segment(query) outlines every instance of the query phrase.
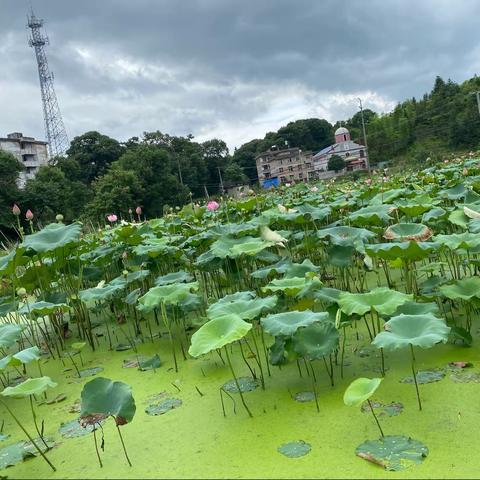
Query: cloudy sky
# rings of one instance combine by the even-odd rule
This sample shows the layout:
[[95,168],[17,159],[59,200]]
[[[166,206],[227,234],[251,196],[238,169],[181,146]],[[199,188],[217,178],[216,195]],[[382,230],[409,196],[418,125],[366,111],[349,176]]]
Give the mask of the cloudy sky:
[[[398,101],[430,91],[436,74],[460,82],[480,72],[480,38],[477,33],[480,14],[480,1],[474,0],[177,0],[31,0],[35,13],[46,21],[45,26],[50,39],[48,57],[69,138],[89,130],[97,130],[121,140],[157,129],[175,135],[193,134],[197,139],[223,138],[232,148],[299,118],[322,117],[332,122],[347,118],[357,111],[357,97],[362,97],[364,106],[380,112],[389,111]],[[34,52],[27,44],[26,16],[30,4],[29,0],[0,0],[0,137],[13,130],[44,139],[42,112]]]

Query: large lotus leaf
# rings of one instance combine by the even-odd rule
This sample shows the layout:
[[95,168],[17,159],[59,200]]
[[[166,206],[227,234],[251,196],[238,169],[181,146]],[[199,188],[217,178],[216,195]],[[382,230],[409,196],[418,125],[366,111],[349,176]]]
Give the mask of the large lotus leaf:
[[23,252],[24,254],[25,248],[17,247],[5,255],[0,256],[0,275],[10,275],[15,272],[15,267],[23,264],[28,261],[28,257],[22,257]]
[[38,361],[41,357],[41,353],[37,345],[32,347],[28,348],[13,354],[10,363],[12,365],[18,366],[22,364],[26,364],[32,361]]
[[22,246],[40,253],[50,252],[59,248],[68,246],[72,246],[78,242],[81,234],[81,225],[77,223],[66,225],[59,223],[54,223],[48,225],[38,232],[25,236]]
[[300,205],[296,206],[296,208],[300,213],[304,214],[304,218],[309,218],[320,221],[326,218],[331,212],[331,208],[327,206],[323,206],[319,207],[317,206],[313,206],[307,203]]
[[241,239],[237,239],[234,244],[229,250],[229,254],[233,259],[242,255],[247,255],[252,256],[257,254],[264,249],[275,245],[277,243],[272,241],[267,241],[260,238],[250,237],[242,237]]
[[303,311],[298,311],[284,312],[276,314],[271,314],[261,319],[261,324],[265,332],[273,336],[283,335],[290,336],[296,332],[298,328],[308,326],[316,322],[321,322],[329,319],[329,315],[325,312],[313,312],[310,310],[305,310]]
[[324,287],[315,292],[313,296],[316,301],[321,301],[329,303],[337,303],[340,295],[342,291],[334,288]]
[[434,201],[427,195],[420,195],[413,198],[407,199],[401,199],[396,201],[395,204],[402,212],[409,216],[414,217],[421,215],[431,209],[434,204],[439,202]]
[[339,337],[339,333],[331,321],[320,321],[312,324],[306,327],[299,328],[295,333],[292,339],[293,348],[298,354],[311,360],[319,359],[333,352],[338,345]]
[[384,326],[385,331],[378,333],[371,345],[388,350],[393,350],[407,347],[411,345],[423,348],[431,348],[437,343],[441,342],[446,343],[451,329],[447,326],[443,320],[436,317],[432,314],[414,315],[407,315],[401,314],[391,318]]
[[209,321],[193,334],[191,340],[191,345],[189,349],[189,354],[196,358],[213,350],[219,349],[228,344],[241,339],[250,331],[252,325],[246,322],[236,315],[231,314],[221,317],[217,317]]
[[155,258],[161,255],[173,254],[179,250],[177,246],[171,245],[171,239],[167,237],[163,237],[161,238],[147,238],[140,244],[133,248],[133,252],[135,255],[142,256],[147,255],[150,257]]
[[468,227],[468,223],[470,219],[467,215],[465,215],[464,211],[460,209],[451,212],[448,217],[449,222],[453,224],[461,227],[465,229]]
[[447,198],[451,200],[457,200],[465,196],[468,191],[465,186],[465,185],[461,183],[449,189],[441,190],[437,195]]
[[103,286],[90,288],[79,292],[79,297],[82,302],[87,303],[96,301],[101,302],[106,301],[110,299],[124,289],[124,285],[116,285],[108,284]]
[[381,378],[358,378],[351,383],[347,388],[344,394],[343,400],[346,405],[351,406],[358,406],[370,398],[380,385],[383,379]]
[[446,297],[453,300],[458,299],[469,300],[473,297],[480,298],[480,277],[476,276],[472,277],[466,277],[460,280],[453,281],[454,283],[447,285],[443,285],[439,287],[440,292]]
[[386,205],[380,204],[378,205],[373,205],[362,208],[348,215],[347,219],[348,218],[352,224],[359,225],[381,225],[388,222],[391,218],[390,213],[392,213],[395,208],[391,205]]
[[300,292],[306,286],[309,279],[306,277],[290,277],[288,278],[276,279],[272,280],[269,284],[262,288],[262,292],[275,292],[279,291],[283,292],[287,295],[294,296]]
[[358,293],[342,292],[339,297],[338,303],[342,311],[348,315],[354,314],[363,315],[368,312],[374,310],[381,315],[392,315],[398,307],[408,301],[413,299],[413,295],[403,293],[384,287],[377,287],[369,292],[363,293]]
[[12,355],[7,355],[7,356],[1,359],[0,362],[0,371],[2,371],[10,365],[12,359]]
[[19,311],[20,314],[24,314],[35,313],[41,315],[48,315],[52,313],[61,311],[64,312],[68,311],[70,308],[67,304],[63,303],[52,303],[44,301],[39,301],[33,303],[24,305]]
[[355,251],[354,247],[348,246],[333,245],[327,249],[328,261],[329,264],[339,267],[347,267],[352,265],[354,251]]
[[371,205],[386,204],[390,203],[397,198],[401,196],[405,193],[405,189],[401,188],[399,189],[392,189],[377,193],[376,195],[369,200],[369,204]]
[[436,207],[423,214],[422,218],[422,222],[428,223],[431,222],[445,219],[447,216],[448,212],[444,209],[440,207]]
[[426,241],[431,237],[433,233],[431,229],[425,225],[412,223],[398,223],[387,228],[384,234],[384,238],[388,240],[392,240],[407,241],[411,240],[416,241]]
[[432,242],[426,242],[406,241],[404,242],[385,243],[375,244],[371,244],[365,245],[365,250],[368,255],[372,257],[378,257],[387,260],[394,260],[398,258],[413,260],[419,260],[425,258],[439,247],[439,244]]
[[420,303],[408,301],[398,307],[392,316],[396,316],[401,314],[410,315],[415,315],[428,314],[430,313],[435,314],[439,312],[439,308],[437,304],[433,302],[431,303]]
[[420,464],[428,454],[428,449],[423,443],[406,436],[396,435],[388,435],[377,440],[372,441],[368,440],[357,447],[355,455],[381,466],[386,470],[393,471],[400,471],[416,464]]
[[128,384],[118,381],[113,381],[102,376],[90,381],[85,384],[81,393],[81,405],[80,418],[84,420],[91,416],[104,416],[102,417],[114,416],[117,425],[123,425],[132,421],[136,411],[136,407],[131,388]]
[[14,387],[8,387],[4,389],[1,393],[2,396],[20,398],[28,397],[30,395],[39,395],[46,391],[49,387],[53,388],[57,386],[57,383],[53,382],[50,377],[44,376],[38,378],[28,379],[19,384]]
[[470,204],[468,205],[464,205],[463,210],[464,213],[468,218],[473,219],[480,219],[480,205]]
[[157,277],[155,280],[155,285],[158,286],[167,285],[175,283],[186,283],[190,282],[194,279],[191,274],[184,271],[180,271],[172,273]]
[[199,287],[198,282],[192,282],[190,283],[185,283],[165,285],[152,287],[147,293],[138,299],[139,304],[138,309],[145,311],[152,311],[157,308],[162,304],[169,305],[178,305],[189,296],[192,290],[197,291]]
[[278,299],[275,295],[263,298],[253,298],[246,300],[225,301],[221,299],[217,302],[211,305],[207,310],[207,316],[211,319],[221,316],[232,314],[237,315],[244,320],[251,320],[259,316],[262,312],[271,310],[276,306]]
[[10,323],[6,323],[4,324],[0,324],[0,348],[8,348],[14,344],[20,337],[22,332],[26,328],[22,325]]
[[143,280],[150,275],[150,270],[137,270],[135,271],[129,272],[125,275],[121,275],[117,277],[110,282],[110,285],[121,285],[123,286],[134,282]]
[[447,247],[452,250],[465,249],[480,248],[480,236],[477,234],[466,232],[459,234],[452,234],[446,235],[444,234],[436,235],[434,239],[435,242]]
[[329,238],[332,244],[342,246],[352,246],[360,252],[363,253],[364,249],[363,245],[371,239],[375,237],[374,233],[364,228],[360,228],[347,226],[338,226],[336,227],[331,227],[320,230],[317,232],[317,236],[322,239],[325,238]]
[[306,259],[301,264],[297,263],[291,263],[285,264],[284,273],[285,278],[298,277],[302,277],[311,272],[316,273],[320,271],[320,267],[313,264],[310,260]]

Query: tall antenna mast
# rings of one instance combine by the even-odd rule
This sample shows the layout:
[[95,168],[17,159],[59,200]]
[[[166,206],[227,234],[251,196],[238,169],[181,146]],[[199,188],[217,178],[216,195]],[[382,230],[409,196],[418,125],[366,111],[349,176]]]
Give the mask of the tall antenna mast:
[[45,129],[48,145],[50,157],[64,154],[69,145],[68,139],[59,107],[53,83],[54,75],[49,69],[45,48],[49,43],[48,37],[42,33],[43,21],[34,16],[33,9],[28,17],[28,26],[31,30],[31,35],[29,39],[29,45],[34,48],[38,67],[44,117]]

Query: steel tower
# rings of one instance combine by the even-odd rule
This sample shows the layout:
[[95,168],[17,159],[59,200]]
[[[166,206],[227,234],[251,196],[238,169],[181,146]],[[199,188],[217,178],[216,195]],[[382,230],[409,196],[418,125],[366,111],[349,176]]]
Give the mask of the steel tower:
[[69,142],[59,107],[53,83],[54,75],[49,69],[45,48],[49,41],[48,37],[42,33],[43,20],[36,18],[32,10],[30,16],[28,16],[28,26],[31,30],[31,34],[29,38],[29,45],[34,48],[38,67],[44,117],[45,129],[48,145],[50,157],[58,155],[63,155],[69,146]]

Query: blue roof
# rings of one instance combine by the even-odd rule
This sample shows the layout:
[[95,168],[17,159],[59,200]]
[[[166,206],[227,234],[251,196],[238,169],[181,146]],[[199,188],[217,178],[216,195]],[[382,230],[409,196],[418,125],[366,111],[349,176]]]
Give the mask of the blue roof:
[[329,146],[321,150],[314,155],[315,156],[320,155],[326,153],[328,153],[334,146],[335,145],[330,145],[332,146]]

